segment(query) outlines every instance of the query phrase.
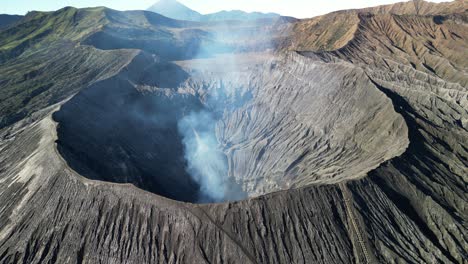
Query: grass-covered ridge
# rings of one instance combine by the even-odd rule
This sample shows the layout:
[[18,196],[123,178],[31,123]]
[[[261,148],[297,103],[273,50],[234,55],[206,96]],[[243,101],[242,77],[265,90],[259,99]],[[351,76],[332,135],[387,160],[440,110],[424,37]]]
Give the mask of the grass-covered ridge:
[[42,43],[50,43],[56,41],[79,41],[88,35],[102,28],[107,22],[104,12],[105,8],[97,8],[79,9],[69,7],[53,12],[30,12],[15,26],[0,32],[0,51],[4,55],[4,59],[16,55],[14,51],[24,50],[35,45]]
[[68,7],[54,12],[31,12],[15,25],[0,32],[0,128],[7,126],[46,106],[56,103],[66,98],[92,83],[111,75],[117,71],[136,54],[136,51],[125,50],[109,51],[101,51],[89,46],[83,46],[79,43],[88,36],[101,29],[108,23],[105,14],[105,8],[97,8],[79,9]]
[[[107,78],[115,74],[137,54],[143,49],[151,46],[155,52],[164,53],[163,49],[176,47],[183,50],[184,44],[177,44],[178,40],[169,29],[181,27],[178,21],[172,20],[151,12],[139,11],[120,12],[103,7],[79,9],[71,7],[67,7],[53,12],[30,12],[13,26],[0,31],[0,129],[12,124],[38,110],[67,98],[82,89],[97,81]],[[146,42],[135,40],[136,36],[150,40]],[[112,45],[106,46],[106,42]]]

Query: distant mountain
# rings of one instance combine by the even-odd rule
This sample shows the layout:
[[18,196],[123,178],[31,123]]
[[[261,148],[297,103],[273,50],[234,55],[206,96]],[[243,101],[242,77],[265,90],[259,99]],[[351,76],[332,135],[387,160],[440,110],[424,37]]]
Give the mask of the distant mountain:
[[148,10],[165,16],[171,18],[181,20],[198,21],[202,20],[203,15],[189,8],[175,0],[161,0],[148,9]]
[[254,20],[259,19],[280,17],[280,15],[275,13],[270,13],[252,12],[250,13],[239,10],[227,11],[222,11],[205,15],[203,15],[195,11],[180,3],[176,0],[161,0],[154,5],[147,9],[153,12],[158,13],[167,17],[180,20],[199,21],[213,21],[236,20]]
[[0,29],[2,29],[8,26],[9,25],[14,23],[21,19],[24,16],[16,15],[12,15],[0,14]]
[[203,17],[203,21],[212,21],[233,20],[252,20],[269,18],[273,18],[280,17],[280,15],[275,13],[270,13],[252,12],[250,13],[239,10],[235,10],[231,11],[222,11],[210,14],[204,15]]

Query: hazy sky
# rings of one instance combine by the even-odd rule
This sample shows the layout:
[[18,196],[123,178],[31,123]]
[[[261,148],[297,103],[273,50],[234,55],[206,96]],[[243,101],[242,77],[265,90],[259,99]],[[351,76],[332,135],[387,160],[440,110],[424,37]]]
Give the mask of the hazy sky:
[[[402,2],[397,0],[178,0],[182,3],[195,10],[204,14],[224,10],[229,10],[238,9],[246,11],[274,12],[289,16],[293,16],[299,18],[311,17],[342,9],[359,8],[391,3]],[[24,14],[29,11],[33,10],[48,11],[56,10],[66,6],[83,7],[105,6],[119,10],[143,10],[159,0],[0,0],[0,14]],[[434,0],[431,2],[444,2]]]

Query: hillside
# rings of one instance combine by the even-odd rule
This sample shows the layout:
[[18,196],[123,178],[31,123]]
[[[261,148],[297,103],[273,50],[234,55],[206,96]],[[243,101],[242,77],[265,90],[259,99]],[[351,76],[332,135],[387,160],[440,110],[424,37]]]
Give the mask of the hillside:
[[8,26],[18,21],[22,18],[22,16],[16,15],[12,15],[0,14],[0,30],[7,27]]
[[[456,1],[440,3],[439,4],[422,1],[416,1],[416,6],[413,1],[403,2],[390,5],[386,5],[361,9],[339,11],[309,19],[302,20],[294,25],[294,31],[292,43],[290,49],[302,51],[313,50],[336,50],[346,45],[354,36],[360,25],[361,20],[359,14],[369,13],[377,15],[387,14],[400,15],[415,15],[440,16],[455,14],[462,14],[466,13],[467,6],[465,0],[456,0]],[[315,34],[307,34],[312,31]]]

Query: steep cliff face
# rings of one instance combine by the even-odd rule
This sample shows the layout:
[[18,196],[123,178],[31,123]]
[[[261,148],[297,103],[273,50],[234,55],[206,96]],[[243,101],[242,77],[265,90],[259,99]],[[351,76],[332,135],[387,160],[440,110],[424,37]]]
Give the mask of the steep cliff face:
[[[252,197],[258,195],[285,189],[301,187],[312,184],[337,183],[344,179],[359,178],[384,161],[402,153],[407,145],[406,128],[401,117],[395,113],[389,100],[368,80],[363,71],[346,63],[326,63],[305,59],[293,53],[279,58],[270,58],[266,62],[260,55],[258,61],[252,60],[252,55],[236,56],[234,68],[227,67],[220,71],[218,66],[234,59],[228,56],[217,59],[181,63],[186,67],[197,72],[183,86],[197,94],[221,94],[228,98],[219,101],[226,106],[218,124],[218,133],[228,159],[231,176],[235,178]],[[258,66],[253,70],[252,62]]]
[[[320,21],[335,21],[333,32],[320,32],[321,26],[307,25],[310,21],[289,22],[269,27],[275,34],[277,52],[235,54],[195,59],[182,56],[176,61],[161,59],[149,50],[100,49],[95,42],[86,42],[92,46],[74,45],[73,53],[88,49],[89,59],[73,68],[95,73],[76,86],[61,84],[62,90],[49,89],[51,96],[77,93],[71,99],[54,104],[35,97],[34,113],[0,129],[0,263],[403,263],[465,263],[467,238],[466,186],[468,171],[468,116],[466,11],[451,7],[464,5],[464,0],[436,5],[423,3],[419,15],[409,9],[408,3],[351,12],[356,22],[341,33],[336,31],[341,22],[324,16]],[[244,200],[210,204],[196,204],[201,187],[190,175],[184,155],[183,136],[178,128],[179,120],[191,112],[204,110],[213,113],[215,134],[228,163],[228,176],[248,195]],[[29,47],[22,56],[10,58],[0,69],[7,76],[19,68],[8,65],[30,65],[35,54]],[[112,11],[112,25],[102,29],[117,36],[116,23],[130,25],[128,15]],[[32,78],[12,77],[7,83],[12,91],[22,91]],[[62,81],[61,58],[51,56],[49,66]],[[167,32],[188,26],[168,21]],[[298,36],[299,32],[322,36],[314,39]],[[138,36],[124,45],[136,47]],[[34,78],[47,78],[42,70]],[[237,27],[241,33],[247,27]]]

